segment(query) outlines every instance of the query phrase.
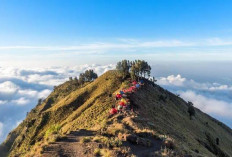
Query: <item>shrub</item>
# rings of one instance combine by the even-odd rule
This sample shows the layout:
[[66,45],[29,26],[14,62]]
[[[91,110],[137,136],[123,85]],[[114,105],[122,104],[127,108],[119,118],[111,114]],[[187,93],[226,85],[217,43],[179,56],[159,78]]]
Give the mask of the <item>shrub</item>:
[[110,138],[105,138],[104,137],[103,142],[106,146],[106,147],[110,148],[123,146],[122,145],[122,141],[116,138],[112,138],[114,137]]
[[54,134],[58,134],[61,128],[61,126],[59,125],[53,125],[46,131],[45,136],[46,138],[51,135]]
[[83,137],[80,141],[80,143],[86,143],[91,141],[91,137]]
[[190,121],[192,118],[192,116],[195,116],[195,110],[192,103],[190,102],[188,102],[189,106],[188,108],[188,112],[190,117]]
[[101,154],[101,150],[98,148],[97,147],[94,151],[94,155],[96,156],[100,156]]
[[99,141],[100,143],[101,139],[99,136],[95,136],[93,139],[93,141],[98,143]]

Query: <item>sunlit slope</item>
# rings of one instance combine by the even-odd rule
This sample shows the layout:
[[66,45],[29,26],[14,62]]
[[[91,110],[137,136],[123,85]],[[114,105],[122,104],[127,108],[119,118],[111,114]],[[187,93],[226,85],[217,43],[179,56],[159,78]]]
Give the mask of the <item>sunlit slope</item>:
[[[103,121],[107,121],[108,113],[111,105],[115,103],[114,99],[111,95],[120,89],[120,88],[128,86],[128,79],[122,79],[122,76],[116,71],[108,71],[93,82],[87,83],[81,86],[69,81],[57,87],[43,103],[38,105],[29,113],[24,121],[14,130],[10,133],[5,141],[0,148],[9,151],[11,156],[18,155],[22,155],[30,150],[34,145],[43,140],[47,130],[54,125],[59,125],[63,134],[83,128],[84,129],[100,129],[101,123]],[[187,112],[188,108],[188,105],[184,100],[147,80],[146,84],[138,91],[130,96],[130,99],[135,109],[138,118],[134,120],[135,124],[144,128],[172,137],[175,141],[176,149],[180,151],[184,154],[191,154],[195,156],[232,156],[232,133],[231,129],[201,111],[196,109],[196,115],[191,121]],[[220,144],[216,145],[215,139],[219,137]],[[4,151],[0,151],[1,152],[0,156],[5,156]]]
[[77,86],[73,83],[67,82],[57,87],[45,101],[45,102],[40,105],[36,106],[27,116],[25,120],[14,130],[10,133],[7,139],[3,144],[7,146],[8,150],[11,148],[11,154],[21,154],[28,151],[32,145],[39,141],[43,138],[46,131],[51,125],[59,125],[63,126],[64,133],[69,130],[74,130],[79,127],[88,128],[100,121],[108,115],[108,111],[112,103],[112,98],[109,97],[109,94],[111,94],[121,86],[121,76],[114,71],[109,71],[93,82],[91,83],[87,83],[81,87]]

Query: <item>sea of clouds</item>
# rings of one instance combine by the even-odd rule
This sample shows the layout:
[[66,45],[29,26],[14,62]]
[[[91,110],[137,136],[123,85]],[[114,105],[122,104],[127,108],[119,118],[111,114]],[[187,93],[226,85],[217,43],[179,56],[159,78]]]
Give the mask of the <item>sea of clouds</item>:
[[[88,69],[92,69],[100,75],[109,70],[115,68],[115,64],[103,65],[98,65],[94,64],[90,65],[84,65],[69,67],[32,68],[22,68],[0,67],[0,143],[4,140],[9,132],[22,122],[28,112],[35,107],[39,98],[46,98],[51,92],[54,86],[58,85],[66,81],[70,77],[78,76],[82,72]],[[232,98],[231,94],[232,90],[232,86],[218,83],[205,83],[197,82],[191,79],[188,79],[179,75],[169,75],[171,76],[157,78],[157,84],[158,84],[174,93],[178,94],[187,101],[193,101],[194,106],[215,117],[231,126],[232,116],[232,104],[231,102]]]

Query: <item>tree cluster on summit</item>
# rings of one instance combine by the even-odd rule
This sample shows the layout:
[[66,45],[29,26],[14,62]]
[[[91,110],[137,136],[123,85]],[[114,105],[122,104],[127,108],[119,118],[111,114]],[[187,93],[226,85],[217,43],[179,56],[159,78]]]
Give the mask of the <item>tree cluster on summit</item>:
[[136,78],[137,77],[146,77],[146,76],[150,77],[151,67],[146,61],[142,60],[128,61],[130,60],[122,60],[122,61],[117,63],[116,69],[122,73],[125,78],[126,76],[130,75],[130,76],[134,81]]

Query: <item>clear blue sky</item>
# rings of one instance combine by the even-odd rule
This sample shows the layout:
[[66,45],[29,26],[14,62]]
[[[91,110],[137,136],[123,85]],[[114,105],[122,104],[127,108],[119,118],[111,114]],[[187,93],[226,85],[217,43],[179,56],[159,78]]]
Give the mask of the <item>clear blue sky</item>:
[[[124,58],[133,55],[153,55],[154,58],[174,58],[182,60],[194,59],[198,60],[202,57],[201,53],[211,53],[209,57],[202,56],[210,60],[229,60],[232,47],[232,8],[232,1],[226,0],[148,0],[144,1],[140,0],[2,0],[0,3],[0,53],[4,61],[12,59],[19,62],[23,60],[38,60],[40,54],[47,55],[46,59],[51,59],[51,56],[56,58],[56,60],[69,59],[88,54],[101,56],[102,55],[110,57],[114,54],[128,54]],[[181,53],[179,58],[171,56],[180,53]],[[167,56],[162,56],[164,52]],[[27,58],[22,58],[22,56],[27,56]],[[187,57],[184,53],[188,52]]]
[[43,45],[60,43],[73,41],[90,40],[93,38],[139,38],[164,39],[177,38],[192,39],[217,37],[224,38],[231,37],[232,33],[232,1],[228,0],[145,0],[147,1],[139,0],[19,0],[2,0],[0,3],[0,27],[1,45],[24,44]]

